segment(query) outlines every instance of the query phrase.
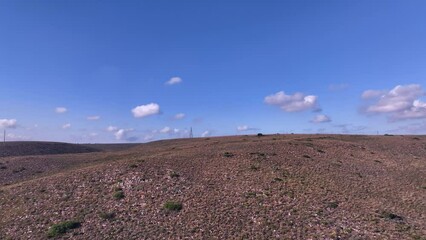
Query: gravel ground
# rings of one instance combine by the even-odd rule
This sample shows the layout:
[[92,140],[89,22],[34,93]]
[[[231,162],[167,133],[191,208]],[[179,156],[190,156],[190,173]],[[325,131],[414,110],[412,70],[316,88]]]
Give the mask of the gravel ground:
[[[53,224],[71,220],[79,222],[80,226],[58,236],[58,238],[87,239],[426,239],[426,137],[412,136],[356,136],[334,135],[271,135],[262,137],[248,136],[171,140],[154,142],[121,152],[63,155],[60,161],[68,167],[57,167],[49,173],[51,168],[47,167],[46,172],[38,177],[6,178],[8,185],[0,186],[0,239],[46,239],[48,230]],[[163,208],[167,201],[182,203],[182,209],[176,211]],[[78,159],[87,160],[85,164],[74,163],[77,155]],[[5,161],[14,162],[13,158],[0,158],[0,163]],[[0,169],[0,180],[4,173]],[[47,156],[33,156],[42,159]],[[121,191],[122,198],[116,196]]]

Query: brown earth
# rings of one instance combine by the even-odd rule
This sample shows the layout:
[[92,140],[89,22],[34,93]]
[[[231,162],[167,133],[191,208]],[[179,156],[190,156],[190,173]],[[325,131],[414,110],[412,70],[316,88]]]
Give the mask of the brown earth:
[[[90,239],[426,239],[426,136],[359,136],[337,135],[269,135],[260,137],[246,136],[171,140],[154,142],[121,151],[0,158],[0,177],[0,239],[46,239],[49,228],[54,224],[70,220],[79,221],[80,227],[69,230],[57,238]],[[176,211],[164,209],[166,201],[174,201],[182,204],[182,209]],[[24,166],[25,170],[12,172],[20,166]]]

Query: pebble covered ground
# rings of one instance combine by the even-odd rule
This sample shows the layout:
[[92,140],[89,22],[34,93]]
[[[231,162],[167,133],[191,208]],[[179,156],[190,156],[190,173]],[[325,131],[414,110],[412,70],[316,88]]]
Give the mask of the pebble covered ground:
[[[137,147],[118,152],[74,154],[50,156],[51,160],[56,157],[66,164],[44,169],[43,173],[17,178],[5,178],[0,168],[0,179],[4,179],[0,187],[0,239],[47,239],[49,229],[55,224],[67,221],[76,221],[80,225],[56,236],[61,239],[276,239],[426,239],[426,136],[360,136],[338,135],[269,135],[167,140],[143,144]],[[0,167],[23,159],[18,158],[0,158]],[[164,206],[168,202],[181,204],[181,208],[168,209]],[[46,156],[33,156],[36,165],[41,165]]]

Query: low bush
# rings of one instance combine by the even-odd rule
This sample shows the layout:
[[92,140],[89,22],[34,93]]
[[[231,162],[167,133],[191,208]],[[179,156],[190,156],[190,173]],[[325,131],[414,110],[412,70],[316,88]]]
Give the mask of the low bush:
[[49,238],[56,237],[60,235],[65,233],[70,230],[73,229],[77,228],[81,226],[80,222],[76,221],[65,221],[60,223],[52,225],[49,229],[48,232],[48,236]]
[[114,192],[113,197],[117,200],[123,199],[125,196],[123,191],[121,190]]
[[183,207],[181,203],[172,201],[169,201],[165,203],[163,207],[167,210],[174,211],[180,211]]

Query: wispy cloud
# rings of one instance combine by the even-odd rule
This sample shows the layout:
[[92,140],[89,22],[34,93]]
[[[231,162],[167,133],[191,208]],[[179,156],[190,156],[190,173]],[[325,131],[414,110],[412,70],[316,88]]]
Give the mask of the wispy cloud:
[[173,85],[178,84],[182,82],[182,79],[179,77],[173,77],[171,78],[164,84],[169,85]]
[[317,102],[317,96],[313,95],[306,95],[302,93],[296,93],[292,95],[286,95],[284,91],[281,91],[274,94],[265,97],[264,101],[266,104],[278,106],[283,110],[287,112],[297,112],[306,110],[310,109],[314,110],[318,109]]
[[114,137],[115,136],[117,140],[124,140],[128,139],[128,133],[132,132],[133,131],[135,130],[133,129],[119,129],[114,133]]
[[68,111],[67,108],[63,107],[56,107],[55,110],[55,112],[60,114],[63,113],[67,112]]
[[183,113],[179,113],[175,115],[174,118],[175,120],[179,120],[185,118],[185,114]]
[[155,115],[160,113],[160,106],[156,103],[149,103],[149,104],[137,106],[130,111],[132,112],[134,117],[137,118],[141,118],[146,117],[151,115]]
[[67,123],[62,126],[63,129],[67,129],[71,128],[71,124],[69,123]]
[[117,131],[118,129],[118,127],[114,126],[108,126],[106,130],[110,132]]
[[101,119],[100,118],[100,116],[89,116],[88,115],[87,120],[93,121]]
[[9,141],[26,141],[31,140],[31,138],[27,136],[12,134],[14,133],[8,133],[6,136],[6,140]]
[[322,123],[331,122],[331,118],[328,116],[323,114],[319,114],[315,116],[314,119],[311,120],[312,123]]
[[211,136],[211,132],[207,130],[208,131],[204,131],[201,135],[201,137],[206,137]]
[[390,121],[394,121],[408,119],[421,119],[426,118],[426,102],[423,102],[420,98],[425,95],[425,92],[419,84],[411,84],[409,85],[399,85],[388,91],[367,90],[362,94],[362,98],[373,100],[373,102],[365,108],[364,112],[368,114],[385,114]]
[[114,134],[116,140],[123,140],[131,142],[133,141],[137,141],[138,139],[138,137],[134,136],[129,136],[130,133],[135,131],[135,129],[131,128],[126,128],[128,129],[121,128],[114,126],[111,125],[106,128],[106,131],[113,133],[113,136]]
[[237,131],[242,132],[247,131],[251,131],[258,130],[258,128],[249,127],[248,125],[240,125],[242,126],[237,126]]
[[17,124],[17,120],[15,119],[0,119],[0,127],[3,128],[16,128]]
[[169,133],[173,130],[169,127],[167,126],[165,127],[158,132],[162,133]]

